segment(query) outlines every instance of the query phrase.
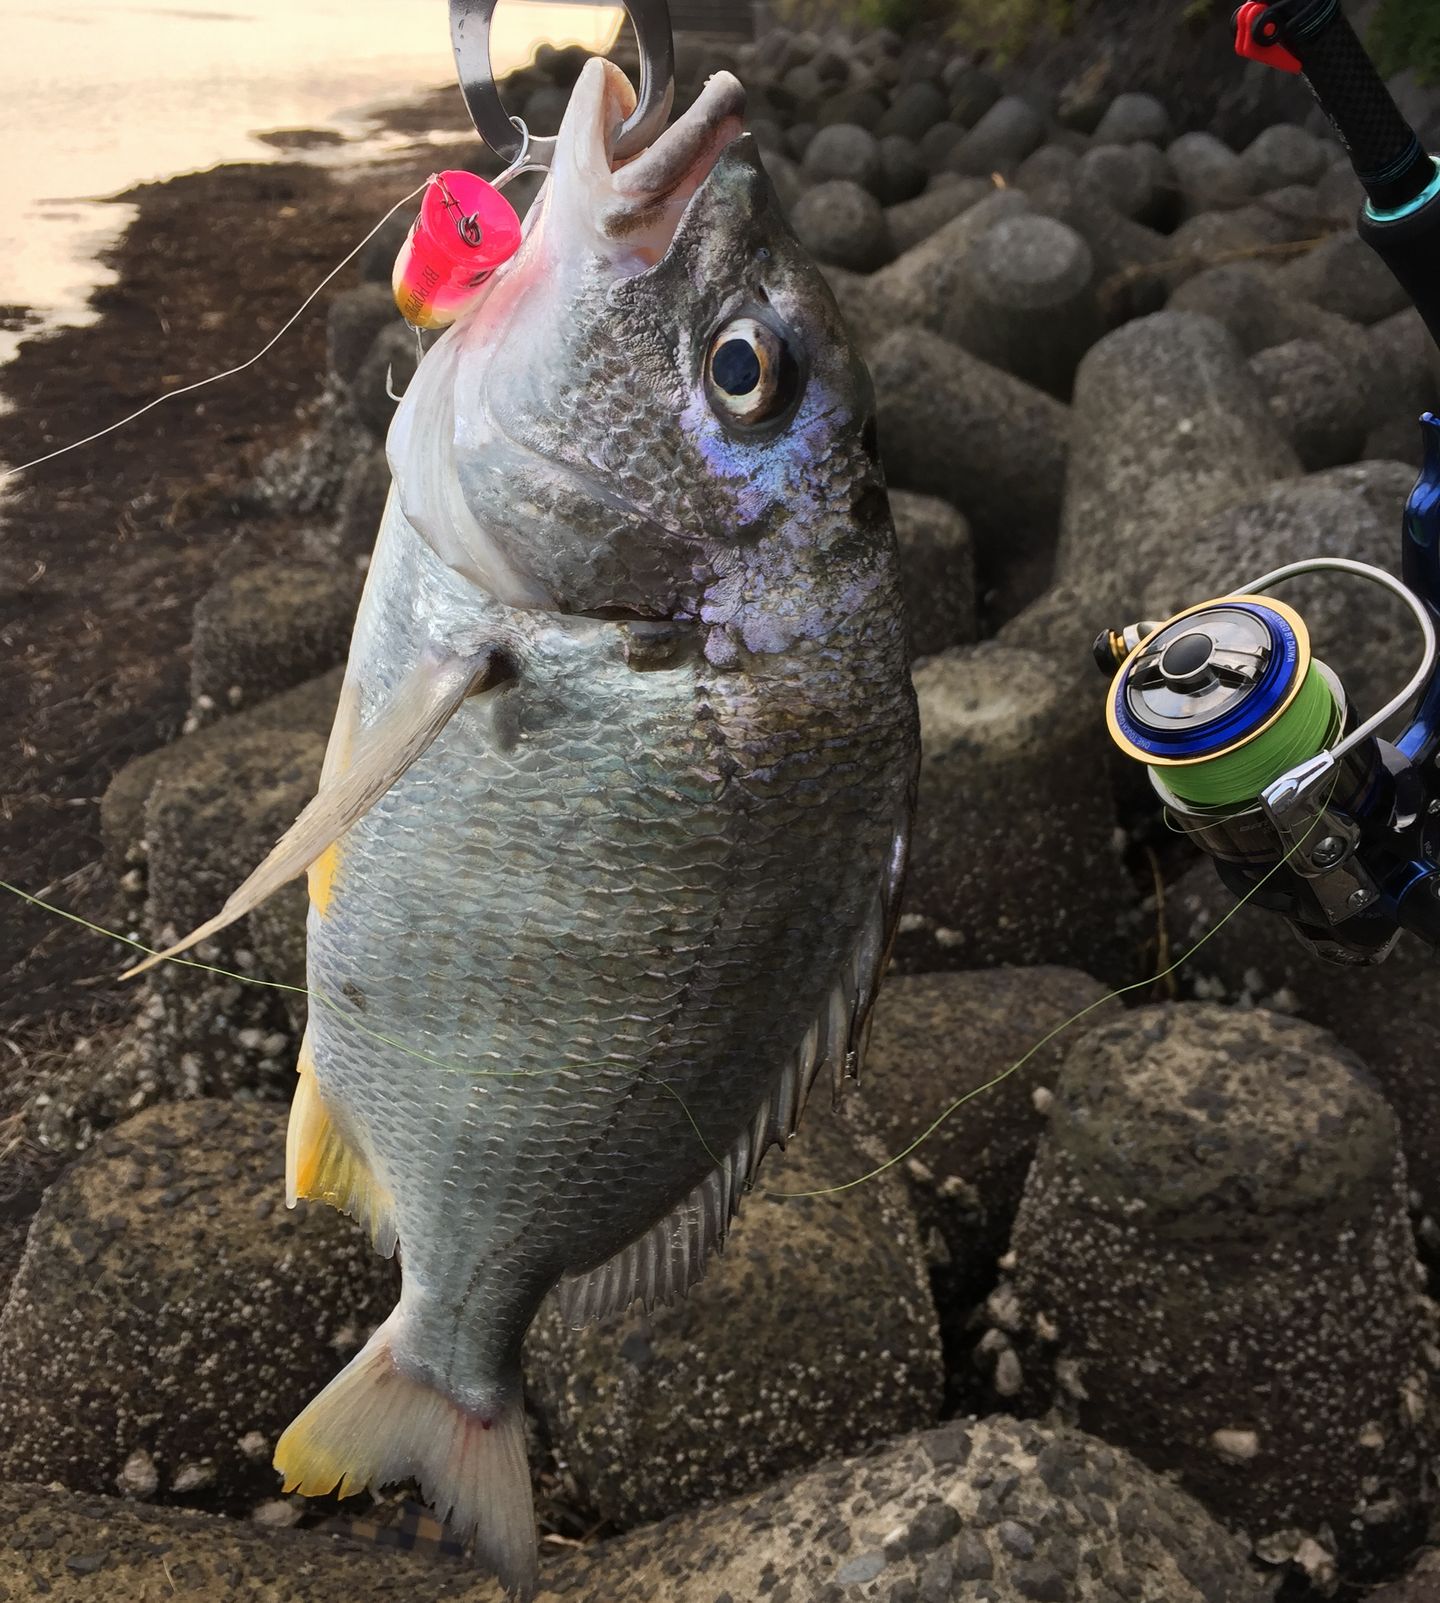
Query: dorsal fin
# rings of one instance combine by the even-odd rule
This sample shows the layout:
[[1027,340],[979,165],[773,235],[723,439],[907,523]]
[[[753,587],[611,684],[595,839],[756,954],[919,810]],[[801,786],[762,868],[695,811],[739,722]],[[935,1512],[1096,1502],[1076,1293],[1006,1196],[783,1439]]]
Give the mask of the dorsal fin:
[[837,1099],[844,1079],[858,1076],[868,1031],[869,1016],[893,937],[904,871],[909,810],[897,831],[885,878],[854,949],[798,1047],[779,1072],[752,1120],[746,1125],[720,1164],[673,1210],[615,1256],[593,1270],[562,1278],[555,1291],[562,1315],[574,1327],[600,1320],[638,1301],[647,1309],[683,1296],[702,1277],[712,1254],[722,1250],[728,1228],[770,1145],[784,1145],[798,1126],[811,1086],[828,1065]]

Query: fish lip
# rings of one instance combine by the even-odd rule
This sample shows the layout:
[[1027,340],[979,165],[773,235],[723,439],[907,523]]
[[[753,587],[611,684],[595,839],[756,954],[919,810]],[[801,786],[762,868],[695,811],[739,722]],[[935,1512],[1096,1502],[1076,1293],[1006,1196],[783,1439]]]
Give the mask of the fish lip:
[[723,152],[742,133],[745,90],[733,73],[723,71],[712,74],[693,103],[646,148],[629,159],[617,160],[616,145],[635,98],[629,79],[613,62],[592,57],[576,83],[551,162],[551,196],[565,208],[577,206],[600,247],[622,278],[649,265],[667,252],[687,203],[709,176]]
[[703,184],[724,149],[742,132],[747,93],[737,77],[723,69],[711,75],[692,104],[645,149],[617,166],[612,166],[614,192],[632,198],[659,199],[690,180]]

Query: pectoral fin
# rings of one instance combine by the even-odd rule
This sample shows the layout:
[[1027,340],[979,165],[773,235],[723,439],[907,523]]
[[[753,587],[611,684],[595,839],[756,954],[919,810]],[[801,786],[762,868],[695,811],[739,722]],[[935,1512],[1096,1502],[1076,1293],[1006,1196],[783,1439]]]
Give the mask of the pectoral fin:
[[172,946],[126,971],[124,978],[134,976],[212,936],[250,912],[283,885],[300,874],[370,809],[426,750],[464,699],[512,680],[515,666],[507,654],[494,647],[472,656],[422,660],[402,682],[390,704],[373,725],[359,732],[345,770],[326,782],[261,865],[230,896],[218,914]]

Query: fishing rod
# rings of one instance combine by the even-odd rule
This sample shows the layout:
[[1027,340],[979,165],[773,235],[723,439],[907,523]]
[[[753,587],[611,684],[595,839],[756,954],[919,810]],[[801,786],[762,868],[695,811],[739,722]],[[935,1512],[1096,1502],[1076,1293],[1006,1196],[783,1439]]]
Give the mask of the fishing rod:
[[[1423,466],[1401,519],[1401,581],[1371,564],[1321,556],[1287,565],[1161,621],[1102,631],[1095,645],[1096,660],[1112,680],[1105,714],[1119,750],[1147,767],[1152,787],[1177,825],[1212,857],[1227,888],[1280,915],[1318,957],[1360,966],[1383,961],[1404,929],[1440,946],[1440,672],[1436,662],[1440,623],[1440,417],[1429,411],[1421,419]],[[1237,54],[1304,77],[1342,142],[1365,192],[1358,232],[1389,267],[1440,344],[1440,167],[1403,116],[1336,0],[1253,0],[1234,13]],[[1384,587],[1406,604],[1416,625],[1420,658],[1408,682],[1377,712],[1362,720],[1336,674],[1313,655],[1304,619],[1270,592],[1290,579],[1326,571]],[[1410,722],[1392,743],[1379,733],[1418,697]]]

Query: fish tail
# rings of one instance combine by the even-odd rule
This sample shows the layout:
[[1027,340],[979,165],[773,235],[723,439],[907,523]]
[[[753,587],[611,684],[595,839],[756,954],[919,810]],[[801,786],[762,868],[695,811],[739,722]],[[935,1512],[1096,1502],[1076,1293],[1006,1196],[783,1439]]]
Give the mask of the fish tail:
[[483,1407],[466,1407],[405,1364],[397,1311],[378,1329],[362,1351],[308,1405],[279,1438],[274,1459],[287,1491],[319,1496],[338,1489],[342,1497],[399,1480],[416,1479],[427,1502],[462,1540],[474,1536],[476,1560],[491,1567],[510,1594],[529,1598],[537,1581],[536,1530],[519,1379],[498,1389],[502,1399]]

